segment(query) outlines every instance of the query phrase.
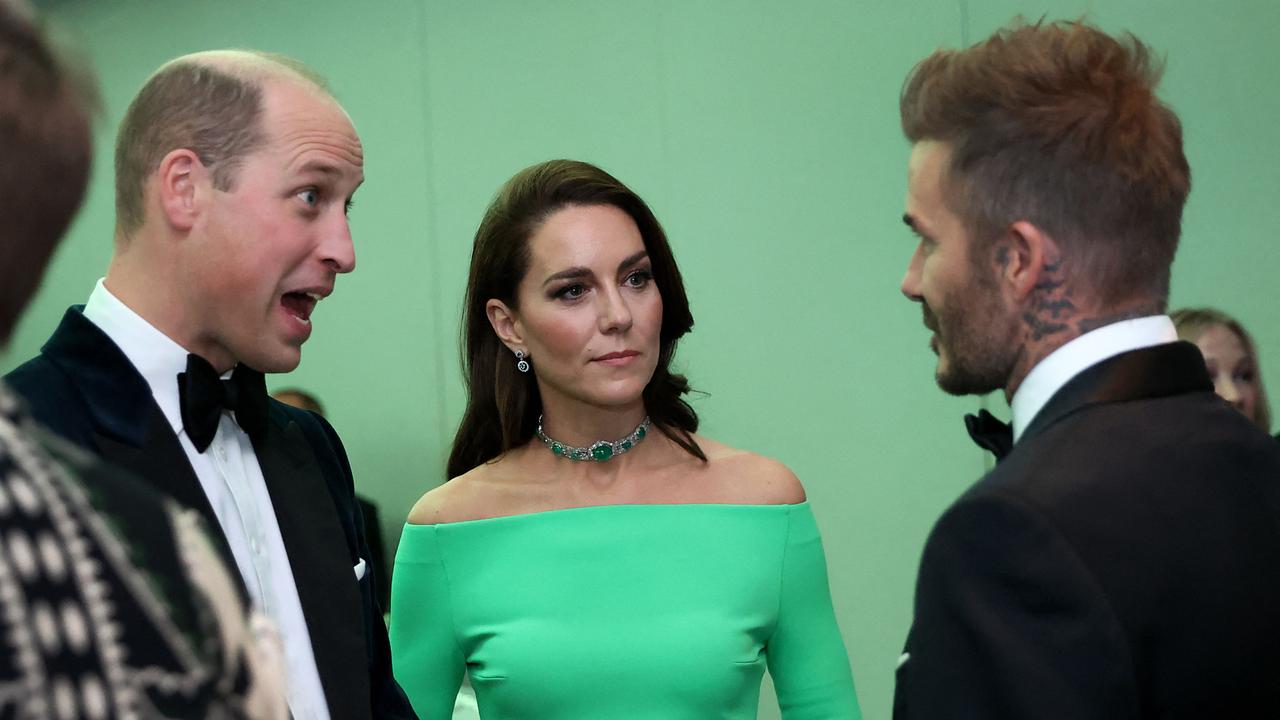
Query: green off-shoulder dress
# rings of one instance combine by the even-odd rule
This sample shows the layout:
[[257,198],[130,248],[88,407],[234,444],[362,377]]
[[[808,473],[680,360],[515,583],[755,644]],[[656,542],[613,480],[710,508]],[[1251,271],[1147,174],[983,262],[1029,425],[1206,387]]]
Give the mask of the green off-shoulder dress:
[[463,672],[469,669],[483,720],[748,720],[756,718],[762,672],[768,666],[785,720],[844,720],[861,717],[848,661],[832,607],[821,540],[808,503],[793,505],[616,505],[568,509],[482,520],[405,527],[395,562],[390,633],[395,675],[423,720],[449,719]]

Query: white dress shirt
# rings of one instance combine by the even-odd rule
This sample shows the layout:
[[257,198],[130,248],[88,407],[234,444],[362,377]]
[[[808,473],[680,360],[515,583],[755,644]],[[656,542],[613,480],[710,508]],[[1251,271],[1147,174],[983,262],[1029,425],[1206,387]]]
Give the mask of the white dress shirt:
[[183,427],[176,375],[186,370],[188,351],[169,338],[111,294],[99,279],[83,313],[117,345],[150,386],[153,397],[175,433],[211,505],[256,608],[276,623],[282,636],[288,679],[288,704],[294,719],[329,720],[328,710],[301,604],[272,503],[249,436],[240,428],[231,412],[223,411],[213,441],[204,453],[197,451]]
[[1034,418],[1054,394],[1073,378],[1090,367],[1122,353],[1176,341],[1178,336],[1172,322],[1167,315],[1154,315],[1110,324],[1084,334],[1061,346],[1035,365],[1016,391],[1010,404],[1014,443],[1018,440]]

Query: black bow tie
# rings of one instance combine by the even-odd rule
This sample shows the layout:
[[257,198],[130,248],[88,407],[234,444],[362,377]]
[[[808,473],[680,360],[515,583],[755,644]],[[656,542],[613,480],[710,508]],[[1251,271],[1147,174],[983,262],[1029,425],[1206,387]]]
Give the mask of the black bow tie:
[[998,462],[1008,454],[1013,445],[1013,435],[1011,425],[1000,421],[985,409],[980,411],[977,415],[967,414],[964,419],[966,427],[973,441],[980,447],[993,453]]
[[202,453],[209,447],[216,433],[221,412],[227,410],[235,413],[235,420],[252,440],[259,441],[266,431],[268,402],[263,374],[244,365],[237,366],[230,379],[224,381],[206,359],[189,353],[186,371],[177,375],[181,412],[184,428],[197,450]]

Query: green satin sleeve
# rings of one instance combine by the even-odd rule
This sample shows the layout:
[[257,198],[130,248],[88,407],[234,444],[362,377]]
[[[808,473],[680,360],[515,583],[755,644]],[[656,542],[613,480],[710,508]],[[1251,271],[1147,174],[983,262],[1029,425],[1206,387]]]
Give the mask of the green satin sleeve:
[[781,572],[780,596],[776,627],[766,646],[767,665],[775,686],[778,701],[784,720],[842,720],[862,718],[849,663],[831,602],[825,557],[819,532],[813,515],[806,510],[789,512],[789,522]]
[[439,548],[435,526],[406,525],[396,556],[393,578],[390,626],[390,638],[393,666],[397,680],[406,693],[416,713],[425,720],[450,718],[465,669],[465,662],[455,629],[448,571]]

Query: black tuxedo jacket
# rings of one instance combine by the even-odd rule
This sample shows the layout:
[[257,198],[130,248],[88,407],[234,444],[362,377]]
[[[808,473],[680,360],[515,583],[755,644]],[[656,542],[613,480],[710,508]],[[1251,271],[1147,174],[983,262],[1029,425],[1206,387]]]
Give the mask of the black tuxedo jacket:
[[926,543],[918,578],[914,620],[898,672],[894,717],[995,719],[1280,718],[1280,445],[1215,396],[1199,351],[1190,343],[1175,343],[1121,354],[1080,373],[1049,400],[1008,455],[943,514]]
[[[266,436],[254,446],[285,544],[331,716],[337,719],[415,717],[408,702],[392,676],[386,629],[376,599],[372,572],[357,582],[353,566],[370,558],[346,453],[333,429],[320,417],[271,400]],[[47,428],[141,478],[180,503],[202,513],[210,529],[220,528],[211,506],[176,436],[153,398],[148,384],[111,340],[75,306],[68,311],[40,355],[11,372],[5,379],[29,404],[32,415]],[[215,538],[232,568],[236,567],[220,531]]]

